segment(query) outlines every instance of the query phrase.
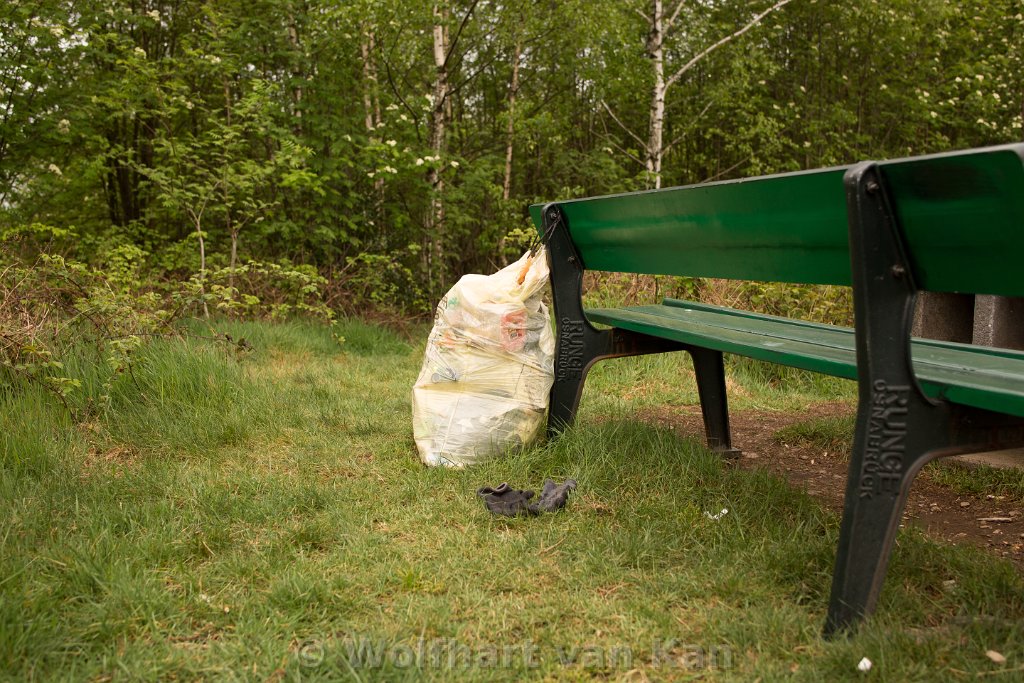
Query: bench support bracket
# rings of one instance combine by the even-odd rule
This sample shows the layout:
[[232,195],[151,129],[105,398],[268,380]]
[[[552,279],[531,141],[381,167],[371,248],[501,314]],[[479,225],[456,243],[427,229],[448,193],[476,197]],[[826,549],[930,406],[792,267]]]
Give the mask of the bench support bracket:
[[857,420],[846,488],[844,508],[825,632],[826,638],[848,629],[875,610],[892,547],[913,478],[928,461],[940,457],[998,447],[1010,447],[1024,441],[1024,424],[1020,419],[929,399],[918,384],[912,365],[910,341],[917,287],[898,221],[878,166],[870,161],[850,168],[845,177],[849,221],[859,395]]
[[554,309],[557,326],[555,377],[550,396],[548,435],[554,435],[573,423],[587,374],[596,362],[604,359],[684,350],[691,354],[696,374],[708,444],[711,449],[728,456],[739,454],[731,444],[723,358],[721,352],[617,328],[599,330],[588,321],[582,307],[583,276],[585,267],[571,240],[565,215],[556,204],[548,204],[543,211],[544,234],[548,236],[548,255],[551,274]]

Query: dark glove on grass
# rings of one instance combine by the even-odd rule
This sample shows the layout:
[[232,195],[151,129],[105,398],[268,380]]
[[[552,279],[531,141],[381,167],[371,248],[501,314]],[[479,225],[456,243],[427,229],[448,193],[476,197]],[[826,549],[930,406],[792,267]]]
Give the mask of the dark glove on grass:
[[577,487],[577,482],[573,479],[568,479],[561,484],[556,484],[552,479],[546,479],[540,496],[537,503],[530,507],[537,512],[554,512],[565,506],[568,499],[569,493]]
[[495,487],[485,487],[478,489],[477,494],[482,498],[487,509],[493,514],[513,517],[519,515],[534,515],[539,513],[534,506],[529,505],[529,501],[536,493],[531,490],[524,490],[512,489],[506,481]]

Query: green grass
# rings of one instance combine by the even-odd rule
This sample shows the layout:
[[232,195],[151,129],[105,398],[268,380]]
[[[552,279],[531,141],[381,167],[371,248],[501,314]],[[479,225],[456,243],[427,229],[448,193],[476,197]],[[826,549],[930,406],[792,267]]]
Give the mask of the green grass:
[[[1000,650],[1015,668],[1024,660],[1022,581],[1010,565],[970,549],[941,546],[913,531],[901,534],[877,615],[852,638],[826,642],[820,638],[839,520],[808,497],[766,473],[731,470],[693,440],[634,420],[637,409],[695,403],[695,388],[683,355],[620,360],[599,365],[586,391],[579,425],[559,439],[468,470],[426,469],[419,464],[412,439],[409,402],[423,347],[381,329],[350,320],[334,331],[307,325],[217,324],[217,330],[253,343],[251,354],[201,342],[152,344],[134,380],[119,380],[109,406],[83,424],[72,424],[47,397],[31,392],[0,398],[0,676],[15,680],[243,679],[248,680],[520,680],[692,680],[863,679],[854,667],[864,655],[875,663],[870,679],[933,680],[995,670],[984,651]],[[564,512],[530,519],[494,519],[473,494],[478,486],[506,481],[523,486],[572,476],[580,487]],[[807,377],[757,378],[760,370],[735,366],[734,405],[796,410],[823,398],[849,395],[849,386]],[[81,366],[86,397],[100,391]],[[730,510],[716,522],[704,514]]]
[[931,479],[960,493],[976,495],[992,494],[1005,496],[1017,502],[1024,502],[1024,470],[1019,468],[999,469],[990,466],[977,464],[966,465],[953,462],[940,461],[930,465],[927,472]]
[[778,430],[774,435],[774,439],[778,442],[813,446],[822,450],[844,453],[849,451],[852,445],[852,437],[855,425],[855,414],[839,416],[833,416],[814,419],[793,424]]

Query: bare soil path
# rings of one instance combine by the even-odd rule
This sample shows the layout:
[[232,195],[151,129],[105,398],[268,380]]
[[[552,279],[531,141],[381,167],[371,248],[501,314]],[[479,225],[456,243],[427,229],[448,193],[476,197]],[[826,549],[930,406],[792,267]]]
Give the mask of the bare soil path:
[[[805,413],[787,413],[759,410],[735,411],[730,416],[734,445],[744,453],[735,466],[751,469],[760,467],[785,478],[792,485],[803,489],[829,507],[841,512],[849,457],[843,448],[830,452],[809,443],[789,443],[778,436],[779,431],[791,425],[819,418],[853,415],[854,409],[846,403],[815,404]],[[1024,572],[1024,505],[1010,497],[988,494],[977,495],[963,494],[929,479],[927,468],[914,482],[902,521],[917,526],[936,538],[955,543],[968,543],[1010,560]],[[703,435],[703,426],[698,406],[645,412],[643,418],[685,434]]]

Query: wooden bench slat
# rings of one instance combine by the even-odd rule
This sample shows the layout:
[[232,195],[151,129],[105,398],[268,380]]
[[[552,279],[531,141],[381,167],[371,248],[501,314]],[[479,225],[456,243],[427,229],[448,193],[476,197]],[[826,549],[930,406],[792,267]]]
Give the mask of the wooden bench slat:
[[[587,270],[819,284],[851,284],[847,210],[842,167],[667,189],[558,202],[568,221],[574,244]],[[1024,145],[1020,144],[879,162],[905,235],[919,287],[929,291],[964,292],[1024,296],[1024,279],[1019,276],[1024,250]],[[537,230],[541,230],[540,206],[530,208]]]
[[785,175],[571,201],[558,203],[567,216],[573,240],[587,270],[829,284],[851,284],[846,227],[847,218],[842,168]]
[[[661,305],[703,310],[742,317],[759,318],[783,321],[793,325],[804,326],[827,331],[835,329],[834,325],[784,317],[775,316],[697,302],[669,298],[665,298]],[[976,346],[971,344],[941,341],[915,337],[912,342],[917,346],[934,346],[940,348],[952,348],[964,353],[975,353],[985,356],[1018,359],[1022,357],[1022,352],[1016,350]]]
[[957,292],[1019,296],[1024,294],[1024,278],[1020,274],[1024,258],[1024,147],[1018,145],[879,163],[880,171],[895,201],[894,207],[906,240],[918,287],[926,291]]
[[[591,321],[700,346],[849,379],[857,378],[854,333],[852,329],[768,316],[708,305],[674,301],[672,305],[658,305],[613,309],[593,309],[585,311]],[[931,397],[942,397],[964,405],[1024,416],[1024,353],[916,339],[911,343],[914,367],[923,389]]]

